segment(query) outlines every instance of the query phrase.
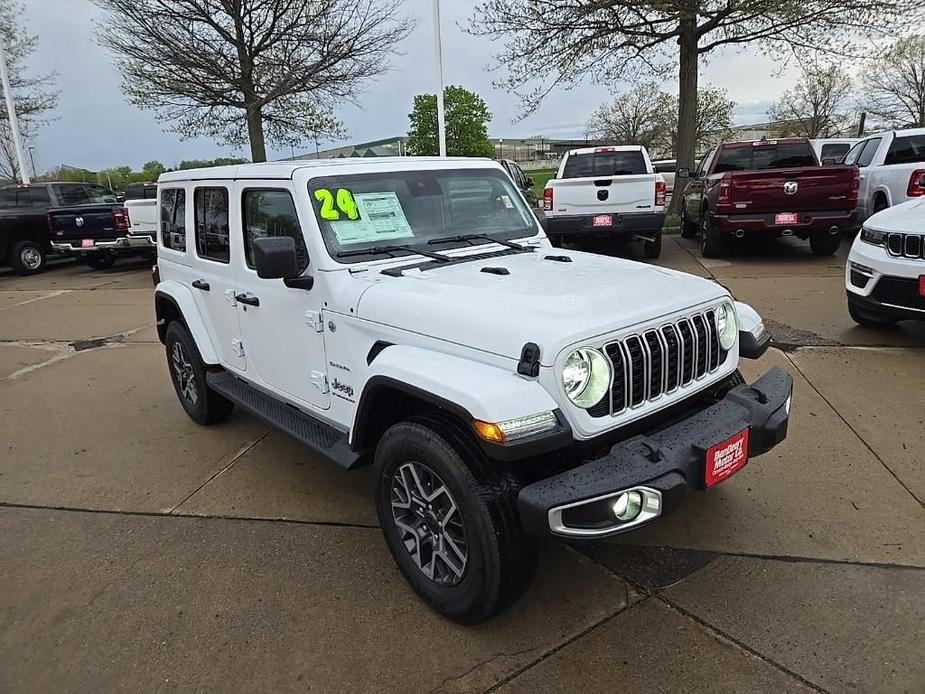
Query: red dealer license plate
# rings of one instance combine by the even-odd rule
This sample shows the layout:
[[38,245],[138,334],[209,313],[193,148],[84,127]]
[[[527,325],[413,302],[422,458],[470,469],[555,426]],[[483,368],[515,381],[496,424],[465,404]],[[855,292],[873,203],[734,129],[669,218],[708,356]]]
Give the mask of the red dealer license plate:
[[81,242],[81,247],[84,248],[91,248],[95,246],[95,241],[91,239],[83,239]]
[[775,216],[775,225],[781,225],[794,224],[798,223],[798,213],[776,213]]
[[726,479],[742,468],[746,464],[748,456],[748,438],[749,432],[747,428],[727,440],[708,449],[705,458],[705,486],[710,487]]
[[613,215],[599,215],[594,217],[593,218],[593,227],[613,226]]

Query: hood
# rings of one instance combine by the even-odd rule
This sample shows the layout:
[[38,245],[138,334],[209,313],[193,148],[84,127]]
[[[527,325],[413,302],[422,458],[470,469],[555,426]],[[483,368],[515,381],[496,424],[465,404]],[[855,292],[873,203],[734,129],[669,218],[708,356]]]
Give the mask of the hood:
[[871,216],[863,225],[877,231],[903,233],[922,233],[925,229],[925,197],[888,208]]
[[[358,317],[519,360],[524,343],[533,342],[540,346],[542,365],[551,366],[557,354],[571,344],[601,336],[727,296],[728,292],[714,282],[678,272],[631,261],[574,251],[543,250],[484,259],[446,266],[429,266],[426,271],[408,270],[400,277],[379,276],[361,296],[357,310]],[[549,258],[568,258],[568,263]]]

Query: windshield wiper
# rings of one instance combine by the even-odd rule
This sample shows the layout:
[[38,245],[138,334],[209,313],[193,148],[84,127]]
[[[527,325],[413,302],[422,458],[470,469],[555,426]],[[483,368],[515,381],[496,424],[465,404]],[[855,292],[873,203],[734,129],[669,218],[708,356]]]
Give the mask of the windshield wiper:
[[443,237],[429,240],[427,245],[433,245],[450,242],[468,242],[478,240],[486,240],[517,250],[526,250],[526,246],[509,241],[495,238],[488,234],[466,234]]
[[383,253],[409,252],[433,259],[440,262],[449,262],[449,257],[419,248],[411,245],[382,245],[361,249],[335,252],[335,257],[341,258]]

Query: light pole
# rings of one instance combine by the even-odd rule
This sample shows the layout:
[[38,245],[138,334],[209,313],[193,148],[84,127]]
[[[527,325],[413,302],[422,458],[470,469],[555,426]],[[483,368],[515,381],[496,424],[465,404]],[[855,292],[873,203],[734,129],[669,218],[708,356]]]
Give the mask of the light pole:
[[37,172],[34,157],[34,146],[29,145],[28,148],[31,164],[32,170],[32,174],[33,178],[37,177]]
[[0,81],[2,85],[6,101],[7,109],[10,125],[11,134],[20,171],[20,179],[23,184],[29,184],[31,181],[25,162],[22,143],[15,106],[10,85],[5,53],[5,49],[0,45]]
[[440,16],[440,11],[439,0],[433,0],[434,38],[435,36],[435,54],[437,78],[437,109],[439,154],[442,158],[447,155],[446,140],[446,130],[444,104],[444,94]]

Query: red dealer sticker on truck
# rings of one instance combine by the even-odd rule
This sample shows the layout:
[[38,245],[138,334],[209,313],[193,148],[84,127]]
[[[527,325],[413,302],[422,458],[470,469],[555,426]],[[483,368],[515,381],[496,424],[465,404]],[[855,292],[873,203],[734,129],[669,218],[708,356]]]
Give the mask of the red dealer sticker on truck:
[[593,217],[593,221],[592,223],[594,227],[611,226],[613,225],[613,219],[612,215],[598,215]]
[[775,225],[779,225],[798,224],[798,213],[776,213],[775,216]]
[[727,440],[708,449],[705,458],[705,486],[710,487],[726,479],[742,468],[746,464],[748,456],[748,438],[749,430],[747,428]]

